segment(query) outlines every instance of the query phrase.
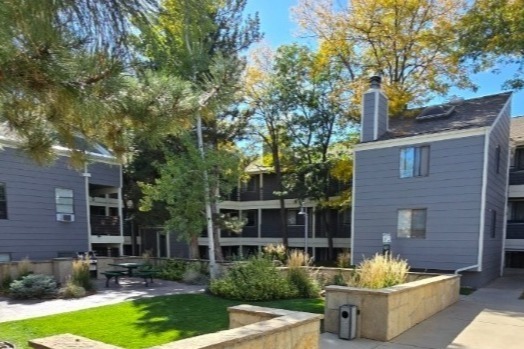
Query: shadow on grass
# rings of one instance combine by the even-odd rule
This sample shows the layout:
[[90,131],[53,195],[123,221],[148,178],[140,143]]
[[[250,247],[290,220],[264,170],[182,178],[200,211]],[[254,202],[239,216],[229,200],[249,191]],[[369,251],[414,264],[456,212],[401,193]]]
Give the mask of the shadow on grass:
[[171,340],[178,340],[203,334],[223,330],[228,328],[228,318],[227,307],[241,303],[235,301],[227,300],[208,295],[196,294],[183,294],[185,295],[167,296],[162,296],[146,299],[135,300],[133,303],[139,310],[140,315],[135,324],[135,330],[141,332],[145,336],[155,333],[164,333],[170,331],[176,330],[178,337]]
[[161,333],[175,329],[178,331],[179,337],[173,340],[181,339],[228,329],[229,320],[227,307],[243,304],[250,304],[259,306],[317,313],[324,313],[324,299],[296,299],[260,302],[250,302],[224,299],[207,294],[185,294],[187,295],[166,296],[137,300],[133,302],[141,314],[136,324],[136,330],[146,335],[153,333]]

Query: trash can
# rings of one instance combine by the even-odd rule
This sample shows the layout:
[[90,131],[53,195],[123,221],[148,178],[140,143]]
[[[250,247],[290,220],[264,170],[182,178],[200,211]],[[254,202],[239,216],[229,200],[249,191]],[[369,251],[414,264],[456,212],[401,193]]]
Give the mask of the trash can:
[[356,333],[357,311],[357,306],[348,304],[339,307],[339,338],[349,340],[356,338]]

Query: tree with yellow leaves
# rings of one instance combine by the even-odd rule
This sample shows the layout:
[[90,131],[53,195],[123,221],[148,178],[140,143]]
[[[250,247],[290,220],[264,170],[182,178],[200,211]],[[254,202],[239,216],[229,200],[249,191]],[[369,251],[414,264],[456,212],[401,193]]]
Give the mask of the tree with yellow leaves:
[[293,9],[294,17],[305,32],[315,35],[319,41],[319,49],[328,56],[335,57],[345,66],[348,80],[348,88],[352,93],[354,112],[358,114],[358,107],[366,79],[371,75],[377,73],[383,76],[385,82],[383,86],[390,100],[389,108],[392,115],[400,114],[409,105],[422,105],[437,95],[445,95],[451,86],[457,86],[462,88],[473,87],[466,70],[456,54],[458,45],[458,34],[455,28],[465,9],[466,2],[462,0],[350,0],[345,7],[335,7],[332,0],[300,0],[297,6]]

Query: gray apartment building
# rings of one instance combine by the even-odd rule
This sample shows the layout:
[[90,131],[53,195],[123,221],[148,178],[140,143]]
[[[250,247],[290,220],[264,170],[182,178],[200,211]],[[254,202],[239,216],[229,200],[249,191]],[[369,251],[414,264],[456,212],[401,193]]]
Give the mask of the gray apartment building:
[[444,272],[461,273],[464,285],[479,286],[500,275],[503,268],[510,151],[509,147],[511,94],[505,93],[466,100],[456,99],[447,104],[410,112],[410,117],[388,118],[387,99],[380,87],[380,78],[372,77],[370,89],[363,96],[361,142],[354,149],[352,244],[353,263],[383,251],[384,241],[388,244],[393,255],[400,255],[415,269]]
[[40,166],[17,149],[18,145],[16,137],[6,126],[2,125],[0,135],[0,261],[20,260],[27,257],[33,260],[40,260],[66,256],[72,256],[79,252],[94,251],[101,255],[117,255],[122,252],[124,243],[122,223],[121,167],[107,150],[98,145],[88,149],[89,163],[80,171],[72,168],[69,163],[68,150],[57,146],[53,148],[58,153],[58,160],[48,166]]

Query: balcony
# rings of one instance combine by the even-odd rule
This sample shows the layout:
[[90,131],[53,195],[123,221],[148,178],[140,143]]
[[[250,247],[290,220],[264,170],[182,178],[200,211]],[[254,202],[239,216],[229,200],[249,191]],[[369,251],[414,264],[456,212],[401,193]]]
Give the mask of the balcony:
[[524,239],[524,222],[516,222],[508,221],[507,226],[506,239]]
[[120,221],[119,217],[115,216],[109,216],[93,215],[90,217],[91,229],[91,235],[98,236],[120,236]]
[[524,184],[524,170],[511,169],[509,175],[509,184],[512,185],[520,185]]

